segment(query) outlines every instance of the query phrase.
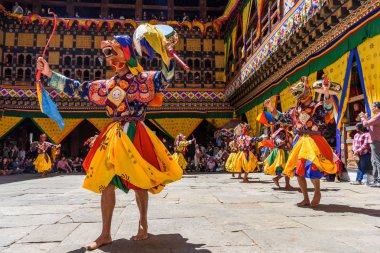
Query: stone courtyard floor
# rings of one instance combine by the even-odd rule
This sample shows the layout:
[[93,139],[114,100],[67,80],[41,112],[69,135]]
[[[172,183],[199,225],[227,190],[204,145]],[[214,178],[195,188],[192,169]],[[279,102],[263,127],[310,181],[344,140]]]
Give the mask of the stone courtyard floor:
[[[150,195],[149,220],[151,236],[147,241],[134,242],[129,239],[136,232],[138,223],[138,212],[133,193],[125,194],[117,190],[117,201],[113,219],[112,232],[114,243],[93,252],[173,253],[208,252],[216,253],[287,252],[337,252],[341,253],[362,252],[380,252],[380,188],[370,188],[366,186],[353,186],[348,183],[338,183],[323,182],[322,203],[318,208],[299,208],[295,205],[302,197],[297,191],[288,192],[275,189],[270,176],[259,174],[252,175],[253,183],[243,184],[226,174],[195,174],[186,176],[179,182],[171,184],[159,195]],[[84,245],[96,238],[101,229],[101,216],[99,206],[100,196],[80,188],[84,175],[53,175],[47,178],[40,178],[36,175],[25,175],[0,177],[0,252],[8,253],[63,252],[80,253],[85,252]],[[291,184],[296,185],[294,178]]]

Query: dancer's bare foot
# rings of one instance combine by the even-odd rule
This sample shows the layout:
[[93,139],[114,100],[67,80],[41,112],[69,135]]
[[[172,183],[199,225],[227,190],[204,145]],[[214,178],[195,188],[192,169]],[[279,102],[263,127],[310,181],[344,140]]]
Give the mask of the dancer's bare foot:
[[303,207],[310,206],[310,200],[308,199],[304,199],[304,200],[298,203],[297,204],[298,207]]
[[319,205],[321,198],[321,194],[319,193],[315,193],[312,201],[311,202],[311,206],[313,207],[317,207]]
[[249,182],[248,178],[244,178],[242,182],[243,183],[249,183]]
[[112,239],[110,235],[106,236],[102,235],[100,235],[95,241],[86,246],[86,249],[89,250],[94,250],[102,246],[104,246],[108,244],[112,243]]
[[131,238],[135,241],[139,241],[148,239],[149,235],[148,237],[148,228],[147,224],[142,225],[141,221],[140,223],[139,221],[139,226],[137,235],[136,235]]
[[279,179],[276,177],[272,179],[275,185],[279,188],[281,188],[279,183]]

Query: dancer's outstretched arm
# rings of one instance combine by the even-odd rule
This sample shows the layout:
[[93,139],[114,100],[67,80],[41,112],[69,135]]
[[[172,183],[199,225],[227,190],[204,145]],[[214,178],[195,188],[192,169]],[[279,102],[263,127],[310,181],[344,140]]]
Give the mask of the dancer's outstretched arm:
[[[99,105],[104,105],[106,98],[107,94],[106,85],[107,80],[88,81],[82,82],[77,80],[71,79],[61,74],[55,72],[51,70],[49,65],[47,61],[40,56],[37,61],[37,68],[42,70],[42,74],[49,78],[48,86],[52,87],[56,90],[61,91],[65,93],[71,97],[81,98],[92,102]],[[90,89],[98,91],[89,93]]]

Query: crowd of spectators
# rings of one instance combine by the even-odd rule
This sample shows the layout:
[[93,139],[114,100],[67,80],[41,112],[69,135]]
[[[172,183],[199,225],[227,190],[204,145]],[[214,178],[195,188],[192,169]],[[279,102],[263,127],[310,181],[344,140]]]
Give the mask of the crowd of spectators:
[[[187,161],[188,165],[186,169],[189,172],[220,172],[225,170],[225,163],[229,155],[229,153],[225,146],[228,144],[221,139],[218,138],[211,141],[206,144],[197,144],[188,146],[184,156]],[[168,150],[172,153],[174,152],[174,148],[173,143],[168,142],[165,138],[162,141]]]
[[[28,145],[27,143],[23,143],[18,145],[15,140],[7,140],[0,143],[0,176],[9,175],[26,174],[32,174],[37,173],[35,167],[33,163],[38,153],[33,152],[26,148]],[[64,173],[83,172],[82,164],[84,160],[80,157],[71,158],[67,158],[64,156],[60,156],[62,157],[57,157],[56,161],[52,163],[52,167],[51,172],[58,173]]]
[[[159,15],[152,13],[148,13],[144,10],[142,17],[138,16],[126,16],[122,15],[118,17],[112,13],[106,16],[99,14],[98,19],[120,19],[118,20],[132,19],[138,21],[153,20],[157,20],[164,21],[169,20],[162,10]],[[213,20],[217,17],[211,17],[209,14],[206,19],[201,19],[196,15],[190,16],[184,12],[183,14],[175,17],[175,20],[179,22],[189,21],[193,21],[198,20],[202,22],[208,22]],[[22,14],[26,16],[30,15],[31,11],[27,7],[23,8],[16,1],[12,9],[12,13],[18,14]],[[41,8],[39,15],[44,16],[48,15],[46,8]],[[56,14],[61,17],[69,17],[66,12],[65,14],[57,13]],[[75,11],[74,17],[79,18],[81,17],[79,13]]]

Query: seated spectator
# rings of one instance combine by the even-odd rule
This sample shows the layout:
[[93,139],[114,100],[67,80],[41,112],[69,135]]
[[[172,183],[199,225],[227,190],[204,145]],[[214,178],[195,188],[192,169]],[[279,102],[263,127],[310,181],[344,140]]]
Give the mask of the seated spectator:
[[74,161],[72,163],[72,167],[74,172],[80,172],[84,171],[82,169],[82,162],[80,158],[78,157],[76,157]]
[[37,173],[35,169],[35,167],[33,163],[33,160],[30,158],[28,158],[24,163],[24,173],[28,173],[33,174]]
[[24,171],[22,162],[20,162],[20,160],[18,157],[10,163],[10,166],[11,174],[22,174],[23,172]]
[[25,16],[29,16],[31,13],[31,12],[26,6],[24,13]]
[[162,21],[165,21],[166,19],[165,15],[164,14],[162,10],[160,13],[160,17],[158,18]]
[[210,156],[207,163],[207,168],[209,172],[215,172],[216,168],[217,168],[217,164],[215,158],[212,156]]
[[19,6],[18,2],[15,2],[15,4],[12,8],[12,13],[17,14],[23,14],[24,12],[21,6]]
[[24,161],[26,156],[26,152],[24,148],[23,146],[19,152],[18,156],[22,162],[23,161]]
[[10,157],[14,159],[17,157],[18,157],[19,150],[18,149],[16,144],[14,144],[10,152]]
[[194,163],[194,164],[196,171],[200,171],[201,159],[203,156],[202,151],[201,153],[201,149],[200,149],[198,144],[195,145]]
[[2,163],[2,169],[1,167],[2,171],[1,172],[0,171],[1,175],[9,175],[13,172],[12,171],[10,168],[10,162],[9,158],[3,158]]
[[45,9],[43,8],[41,8],[41,12],[40,16],[45,16],[46,14]]
[[189,18],[190,17],[186,15],[186,12],[184,12],[183,15],[182,22],[186,21],[190,21]]
[[67,160],[66,161],[66,157],[63,156],[62,159],[57,162],[57,169],[59,173],[68,173],[72,172],[72,170]]
[[80,18],[79,14],[78,13],[77,11],[75,14],[75,18]]
[[4,143],[3,152],[3,157],[5,158],[9,158],[10,156],[10,148],[6,145],[8,144]]
[[192,157],[188,157],[187,161],[188,165],[187,163],[186,171],[194,171],[196,170],[194,162],[191,158]]

